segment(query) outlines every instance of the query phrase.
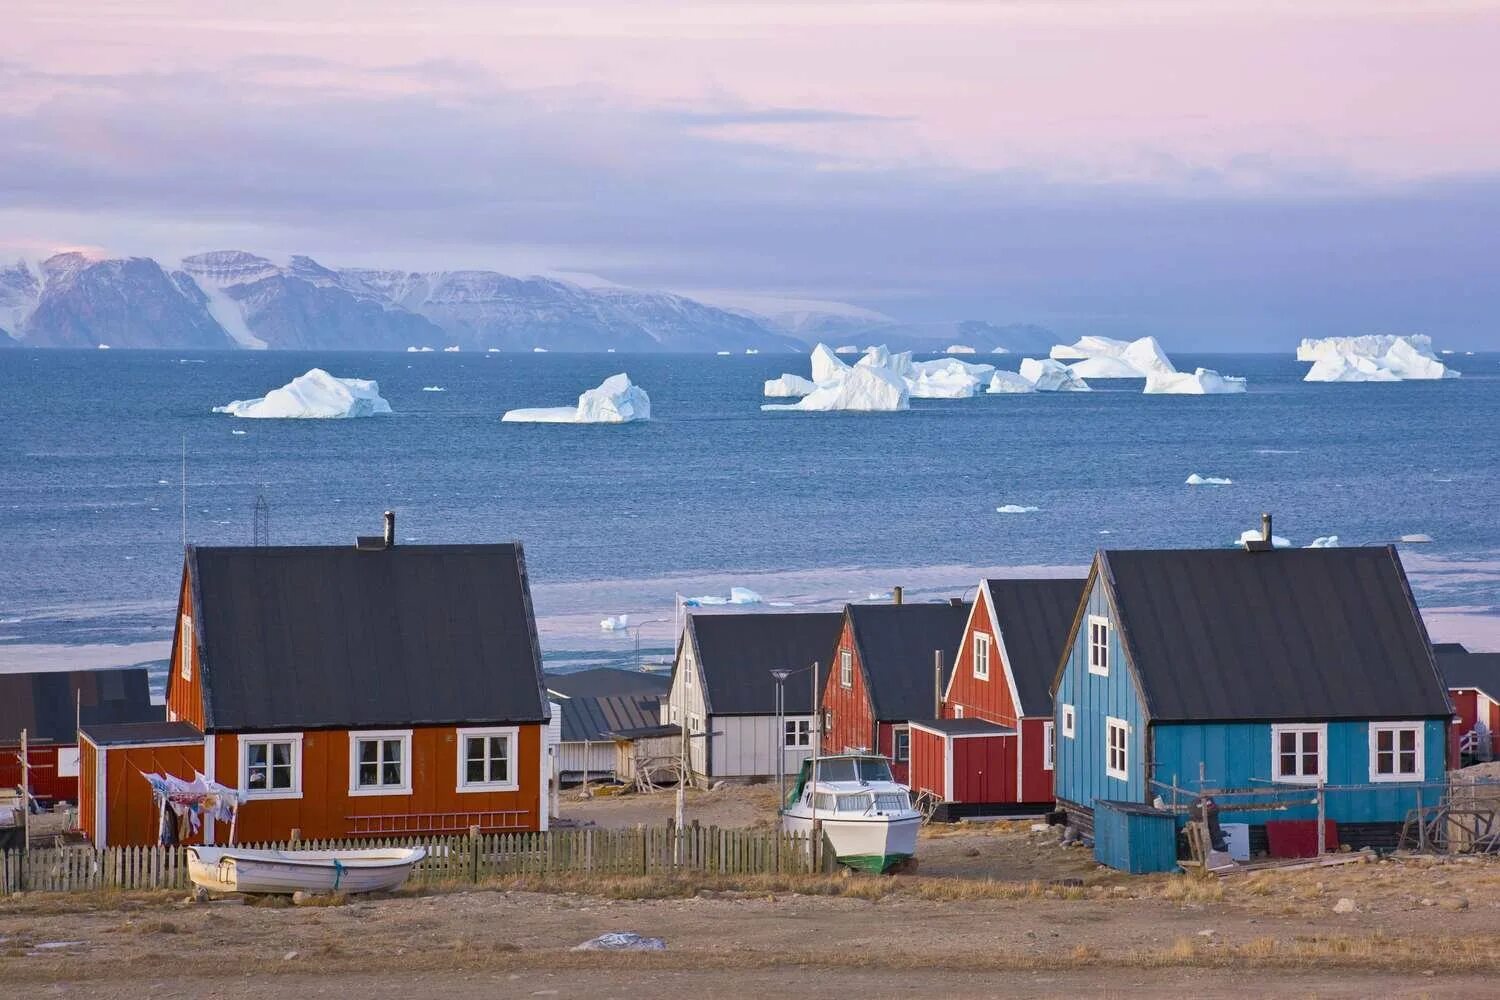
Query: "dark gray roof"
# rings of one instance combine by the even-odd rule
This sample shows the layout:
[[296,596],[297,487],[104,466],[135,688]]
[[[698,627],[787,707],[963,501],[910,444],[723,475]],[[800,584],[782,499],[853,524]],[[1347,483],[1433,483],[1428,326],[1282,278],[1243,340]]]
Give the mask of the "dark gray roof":
[[0,674],[0,745],[18,745],[21,730],[25,728],[30,743],[73,744],[76,740],[76,727],[79,720],[84,725],[147,721],[162,718],[164,710],[151,704],[147,670],[143,667],[96,670]]
[[1438,646],[1437,660],[1448,688],[1475,688],[1500,701],[1500,653],[1469,652],[1461,647],[1456,651],[1445,651]]
[[190,547],[187,555],[202,663],[206,729],[242,731],[544,721],[549,713],[541,682],[541,661],[521,545],[403,545],[368,552],[353,547]]
[[775,683],[769,671],[780,668],[795,671],[784,683],[785,710],[792,714],[812,713],[812,678],[807,668],[817,661],[825,674],[841,630],[843,617],[841,612],[762,612],[753,613],[688,613],[687,627],[705,683],[709,712],[721,715],[775,715]]
[[850,605],[847,610],[876,721],[901,721],[932,716],[934,709],[934,650],[941,650],[943,658],[942,686],[946,689],[971,608],[969,604],[933,603]]
[[203,744],[204,734],[189,723],[177,721],[151,721],[145,722],[85,725],[82,732],[97,746],[151,745],[179,743],[192,743]]
[[619,730],[654,726],[660,723],[660,696],[653,694],[592,697],[573,697],[561,699],[556,703],[561,711],[561,739],[565,742],[597,741],[609,738],[605,734]]
[[978,736],[1015,734],[1014,729],[980,719],[970,718],[955,719],[954,718],[912,720],[911,724],[950,736]]
[[606,734],[610,738],[614,739],[629,740],[657,738],[668,736],[681,736],[681,726],[674,724],[658,724],[651,726],[616,731]]
[[669,692],[671,680],[667,673],[604,667],[565,673],[547,672],[544,681],[549,692],[566,697],[589,697],[631,695],[661,695]]
[[1096,564],[1113,595],[1117,628],[1140,685],[1148,716],[1154,721],[1397,719],[1448,716],[1450,709],[1429,641],[1394,546],[1248,552],[1242,549],[1101,552]]
[[992,579],[985,582],[993,604],[996,623],[1014,680],[1022,716],[1052,716],[1053,708],[1050,686],[1066,647],[1073,620],[1081,603],[1085,579]]

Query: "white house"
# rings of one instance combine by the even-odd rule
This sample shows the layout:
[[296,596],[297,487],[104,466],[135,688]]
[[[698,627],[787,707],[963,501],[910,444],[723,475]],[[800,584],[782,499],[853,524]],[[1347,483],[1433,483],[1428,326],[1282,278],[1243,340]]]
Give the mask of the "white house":
[[[843,613],[713,613],[689,612],[678,646],[670,690],[662,704],[661,723],[686,725],[693,774],[707,779],[775,777],[782,750],[786,772],[793,775],[812,750],[813,706],[812,664],[820,663],[825,674],[842,627]],[[783,684],[785,721],[778,732],[774,670],[790,671]]]
[[665,673],[613,668],[594,668],[565,674],[548,673],[545,677],[548,693],[554,706],[553,723],[559,729],[556,733],[559,777],[564,783],[616,777],[617,751],[614,733],[655,725],[660,712],[659,703],[666,693],[669,681]]

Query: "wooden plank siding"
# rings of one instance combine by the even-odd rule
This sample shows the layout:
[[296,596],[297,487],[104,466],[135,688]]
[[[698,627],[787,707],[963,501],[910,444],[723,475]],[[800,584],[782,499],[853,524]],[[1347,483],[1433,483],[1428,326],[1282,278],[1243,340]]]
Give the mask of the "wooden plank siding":
[[909,786],[913,792],[929,791],[943,801],[949,800],[951,796],[947,780],[947,754],[948,742],[944,736],[918,726],[912,726],[911,731],[909,774]]
[[[188,722],[201,730],[205,729],[203,691],[197,625],[190,576],[185,570],[180,586],[178,614],[174,627],[171,657],[168,664],[166,699],[168,719]],[[184,651],[183,623],[185,618],[195,622],[191,646]],[[183,679],[183,656],[187,657],[189,678]]]
[[[881,747],[872,705],[858,650],[854,642],[850,620],[846,616],[833,660],[824,683],[822,700],[826,723],[821,747],[825,753],[835,754],[854,748],[889,754],[889,736],[887,732],[885,748]],[[851,658],[851,683],[846,687],[841,681],[841,658],[847,652]]]
[[[155,746],[123,746],[96,748],[86,739],[83,744],[87,752],[85,767],[96,768],[99,754],[104,755],[103,816],[97,813],[97,795],[91,794],[80,796],[91,800],[87,814],[80,812],[80,822],[85,833],[96,846],[131,844],[153,844],[158,842],[160,814],[149,785],[142,775],[146,773],[168,774],[190,782],[204,765],[204,747],[202,743]],[[96,780],[80,781],[80,788],[92,789]],[[84,775],[97,775],[92,769]]]

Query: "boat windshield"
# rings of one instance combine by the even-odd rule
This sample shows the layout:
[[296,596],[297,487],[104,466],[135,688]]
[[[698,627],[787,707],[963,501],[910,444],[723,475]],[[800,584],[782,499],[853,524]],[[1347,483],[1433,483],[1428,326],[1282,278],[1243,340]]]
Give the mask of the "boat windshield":
[[818,765],[818,780],[825,781],[891,782],[892,778],[889,764],[884,758],[874,757],[859,757],[857,758],[834,758],[819,760]]
[[870,793],[842,794],[837,797],[837,811],[844,812],[863,813],[869,811],[872,805]]

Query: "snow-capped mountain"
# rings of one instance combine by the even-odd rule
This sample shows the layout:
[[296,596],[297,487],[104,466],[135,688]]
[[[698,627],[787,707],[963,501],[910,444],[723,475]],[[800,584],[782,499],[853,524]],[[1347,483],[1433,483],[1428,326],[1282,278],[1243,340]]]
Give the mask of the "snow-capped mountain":
[[331,268],[305,256],[293,256],[285,266],[244,251],[226,250],[193,255],[170,273],[150,258],[94,259],[73,252],[52,257],[33,270],[24,263],[0,270],[0,327],[26,347],[157,347],[399,350],[411,346],[514,350],[731,351],[795,349],[803,345],[754,317],[736,314],[682,296],[612,287],[588,288],[546,278],[518,278],[487,271],[416,272]]

